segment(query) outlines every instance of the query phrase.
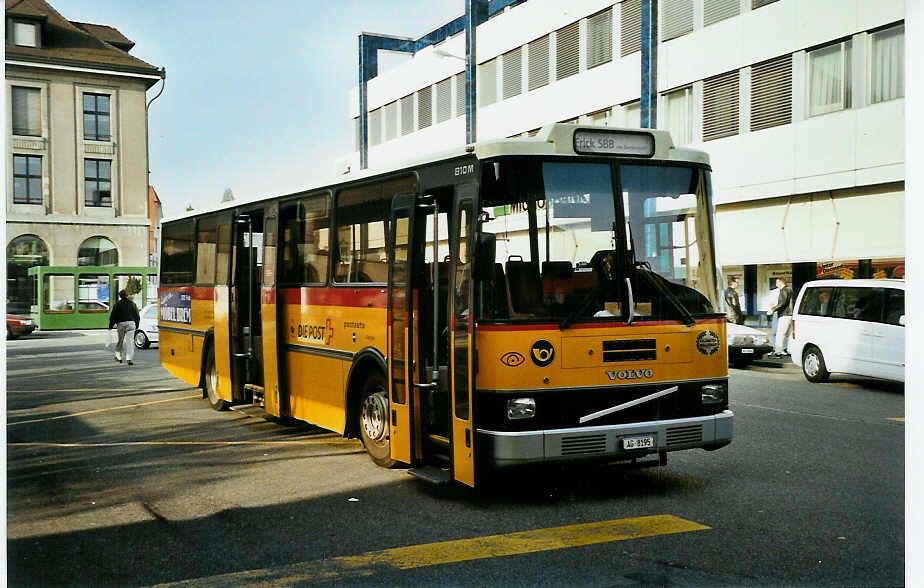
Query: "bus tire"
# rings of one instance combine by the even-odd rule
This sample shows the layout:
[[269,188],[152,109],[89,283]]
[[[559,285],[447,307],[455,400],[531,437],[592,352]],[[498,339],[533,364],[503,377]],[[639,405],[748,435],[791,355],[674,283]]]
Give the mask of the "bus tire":
[[813,345],[807,345],[803,353],[802,362],[803,374],[807,380],[814,383],[826,382],[830,374],[827,369],[823,355],[820,349]]
[[207,399],[210,405],[214,410],[222,411],[228,408],[228,403],[224,400],[218,397],[217,386],[218,388],[218,379],[215,361],[214,346],[209,346],[206,357],[204,377],[204,387]]
[[361,436],[364,446],[372,461],[381,467],[390,468],[395,466],[396,461],[391,459],[390,448],[387,388],[384,376],[380,372],[376,371],[364,381],[359,406],[358,422]]

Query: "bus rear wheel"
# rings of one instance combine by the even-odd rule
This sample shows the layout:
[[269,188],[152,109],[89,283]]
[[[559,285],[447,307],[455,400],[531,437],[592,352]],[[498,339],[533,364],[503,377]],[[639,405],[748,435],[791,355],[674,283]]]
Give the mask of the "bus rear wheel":
[[219,398],[217,390],[218,384],[218,379],[215,361],[214,347],[209,347],[206,362],[204,382],[206,395],[210,405],[215,410],[220,411],[224,410],[228,407],[228,403],[224,400]]
[[367,379],[363,385],[361,399],[359,405],[359,424],[360,434],[365,448],[373,462],[382,467],[390,468],[396,465],[396,461],[390,458],[390,445],[387,390],[384,377],[377,373]]

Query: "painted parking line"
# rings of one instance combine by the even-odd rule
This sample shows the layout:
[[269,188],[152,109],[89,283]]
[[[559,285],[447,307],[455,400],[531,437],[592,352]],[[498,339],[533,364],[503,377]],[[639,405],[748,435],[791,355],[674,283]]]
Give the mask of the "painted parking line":
[[905,422],[905,418],[903,417],[897,417],[893,418],[889,418],[888,420],[897,422],[904,423]]
[[229,440],[201,441],[134,441],[112,442],[11,442],[6,445],[12,448],[18,447],[65,448],[97,448],[120,447],[169,446],[275,446],[334,445],[356,446],[358,452],[365,452],[360,441],[353,439],[344,439],[339,435],[333,434],[325,437],[313,437],[308,439],[270,440],[243,440],[233,441]]
[[51,421],[106,412],[129,409],[182,400],[185,400],[202,397],[201,392],[197,394],[142,403],[97,409],[43,418],[12,422],[7,423],[8,427],[26,424],[31,424]]
[[351,556],[338,557],[327,560],[304,562],[279,567],[244,571],[166,584],[161,586],[287,585],[315,581],[341,581],[372,575],[378,571],[396,571],[490,558],[525,554],[656,536],[706,530],[710,527],[671,515],[657,515],[581,524],[394,548]]

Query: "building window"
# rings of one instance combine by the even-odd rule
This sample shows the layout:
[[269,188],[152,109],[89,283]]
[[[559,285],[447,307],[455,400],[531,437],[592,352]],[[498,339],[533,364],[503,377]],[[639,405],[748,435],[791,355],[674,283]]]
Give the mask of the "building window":
[[367,121],[368,127],[368,137],[370,146],[376,146],[382,142],[382,124],[381,109],[377,108],[369,112]]
[[550,53],[549,36],[547,35],[528,44],[528,86],[529,92],[549,84],[549,65]]
[[579,22],[575,22],[558,30],[557,35],[556,49],[557,53],[556,58],[556,79],[560,80],[579,73]]
[[708,141],[738,134],[739,130],[739,72],[735,70],[704,80],[703,93],[703,140]]
[[438,123],[444,122],[450,119],[451,115],[451,78],[446,78],[436,84],[436,100],[437,104],[436,121]]
[[110,96],[105,94],[98,94],[84,93],[83,98],[84,134],[84,140],[110,141]]
[[385,141],[394,140],[397,136],[398,130],[398,104],[395,100],[384,107],[385,129]]
[[431,126],[432,122],[432,86],[428,86],[417,91],[417,104],[418,110],[417,115],[418,125],[417,129],[422,129]]
[[607,9],[588,18],[587,67],[589,69],[612,61],[612,7]]
[[624,117],[624,126],[628,128],[641,128],[640,117],[640,101],[637,100],[623,105]]
[[823,47],[809,52],[808,56],[809,79],[808,84],[809,100],[808,116],[813,116],[851,107],[851,40]]
[[522,94],[522,47],[517,48],[503,55],[503,98],[506,99]]
[[13,155],[14,168],[13,172],[14,180],[14,189],[13,200],[15,204],[42,204],[42,181],[41,156]]
[[465,114],[466,91],[465,82],[465,73],[463,72],[454,75],[455,89],[456,116],[464,116]]
[[478,106],[483,107],[497,102],[497,60],[496,58],[479,65],[478,68],[477,91],[478,97]]
[[621,47],[621,56],[624,57],[641,49],[641,0],[625,0],[622,4],[621,17],[621,37],[620,41]]
[[663,128],[669,131],[675,145],[685,145],[693,142],[693,100],[691,87],[681,88],[664,94]]
[[739,0],[705,0],[704,7],[704,26],[708,26],[729,18],[739,15],[740,11],[740,4]]
[[108,238],[97,236],[86,239],[80,246],[78,250],[78,266],[117,266],[119,258],[117,248]]
[[401,123],[401,135],[403,136],[412,133],[414,130],[414,94],[410,94],[400,99]]
[[870,67],[870,103],[876,103],[883,102],[904,96],[904,25],[903,24],[871,34]]
[[41,123],[40,91],[38,88],[18,87],[14,86],[11,90],[12,108],[12,131],[14,135],[35,136],[42,136]]
[[754,131],[791,123],[792,119],[792,55],[786,55],[775,59],[752,66],[751,83],[751,108],[750,113],[751,119],[750,130]]
[[112,207],[111,194],[111,161],[107,160],[85,159],[85,205],[91,207]]
[[612,109],[608,108],[596,112],[590,113],[587,116],[589,120],[589,124],[596,126],[610,126],[610,121]]
[[778,0],[752,0],[751,5],[753,10],[769,4],[776,2]]
[[694,22],[693,0],[661,0],[660,10],[661,14],[661,23],[662,31],[661,40],[664,41],[670,40],[692,32]]
[[13,23],[13,44],[17,46],[30,47],[38,47],[38,25],[34,23],[15,21]]

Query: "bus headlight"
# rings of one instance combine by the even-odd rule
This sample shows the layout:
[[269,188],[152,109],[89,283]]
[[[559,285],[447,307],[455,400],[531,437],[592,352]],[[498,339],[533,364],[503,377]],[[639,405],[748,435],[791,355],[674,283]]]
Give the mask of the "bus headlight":
[[703,405],[708,405],[725,404],[728,399],[726,384],[708,384],[701,387],[701,401]]
[[536,406],[534,398],[516,398],[507,401],[507,416],[508,420],[519,420],[533,418],[536,414]]

